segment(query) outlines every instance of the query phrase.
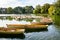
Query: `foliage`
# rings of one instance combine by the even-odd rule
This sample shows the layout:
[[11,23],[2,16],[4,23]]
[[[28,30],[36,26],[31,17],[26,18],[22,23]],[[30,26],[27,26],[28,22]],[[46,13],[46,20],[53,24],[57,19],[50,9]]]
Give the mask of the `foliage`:
[[36,7],[37,12],[40,13],[41,13],[41,7],[42,6],[38,5]]
[[54,15],[53,18],[54,16],[54,22],[56,25],[60,25],[60,0],[56,0],[58,1],[54,4],[55,8]]
[[[55,8],[56,7],[60,7],[60,0],[58,0],[55,4],[51,5],[47,3],[42,6],[38,5],[36,5],[36,8],[33,8],[33,6],[29,6],[21,7],[20,6],[13,8],[9,7],[4,9],[6,10],[5,11],[1,10],[5,8],[1,8],[0,9],[0,13],[4,13],[13,14],[32,14],[30,13],[37,14],[45,14],[49,13],[51,15],[53,11]],[[54,6],[53,7],[53,5],[54,5]]]
[[7,13],[10,14],[14,13],[13,12],[13,9],[10,7],[7,8]]
[[48,10],[49,14],[50,15],[54,14],[55,8],[52,4]]
[[48,13],[48,10],[50,6],[51,5],[47,3],[43,5],[41,9],[41,13]]
[[56,15],[55,14],[55,19],[54,20],[55,24],[60,26],[60,16]]
[[33,13],[33,9],[35,9],[31,6],[27,6],[23,8],[25,8],[25,13]]
[[38,14],[38,11],[37,10],[33,10],[34,15],[35,14]]
[[41,13],[41,6],[39,5],[37,5],[35,9],[33,11],[34,15],[35,14]]
[[54,3],[56,4],[54,4],[56,7],[60,7],[60,0],[56,0],[58,1]]
[[13,9],[15,14],[18,13],[16,14],[20,14],[24,13],[24,9],[21,7],[16,7]]
[[7,16],[6,19],[8,20],[12,20],[14,19],[10,16]]

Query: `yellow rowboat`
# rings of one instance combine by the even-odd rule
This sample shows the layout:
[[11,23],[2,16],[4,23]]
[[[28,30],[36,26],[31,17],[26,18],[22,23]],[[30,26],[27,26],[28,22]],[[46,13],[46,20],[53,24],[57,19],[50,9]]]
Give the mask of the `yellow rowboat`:
[[26,25],[26,29],[36,29],[43,28],[47,28],[49,26],[47,25]]
[[49,25],[53,23],[51,22],[33,22],[30,24],[39,25]]
[[21,39],[25,38],[25,37],[24,33],[25,29],[21,29],[13,28],[1,28],[0,26],[0,38],[21,38]]
[[10,28],[21,28],[26,29],[31,28],[35,29],[36,28],[47,28],[49,26],[47,25],[36,25],[30,24],[32,25],[27,24],[25,25],[21,24],[23,25],[19,24],[7,24],[7,27]]
[[24,29],[26,25],[20,24],[6,24],[8,28],[17,28]]
[[13,28],[0,28],[0,34],[23,34],[25,31],[25,29],[21,29]]

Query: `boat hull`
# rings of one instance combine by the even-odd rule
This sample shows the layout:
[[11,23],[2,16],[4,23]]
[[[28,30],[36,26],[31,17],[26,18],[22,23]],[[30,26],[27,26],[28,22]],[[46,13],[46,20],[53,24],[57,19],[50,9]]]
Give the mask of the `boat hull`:
[[[8,24],[7,27],[10,28],[18,28],[22,29],[20,28],[27,29],[34,29],[43,28],[47,28],[49,26],[47,25],[35,25],[31,24],[31,25],[28,24],[21,26],[21,24],[19,25],[12,24]],[[23,26],[24,26],[24,27],[23,28]]]

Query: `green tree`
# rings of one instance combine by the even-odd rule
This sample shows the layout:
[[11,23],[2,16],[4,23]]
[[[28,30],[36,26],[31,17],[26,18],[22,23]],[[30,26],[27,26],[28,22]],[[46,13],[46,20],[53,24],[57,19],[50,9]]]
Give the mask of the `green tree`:
[[10,7],[7,8],[7,13],[10,14],[14,13],[13,12],[13,9]]
[[35,14],[38,14],[38,11],[37,10],[33,10],[34,15]]
[[50,6],[51,5],[47,3],[43,5],[41,9],[41,13],[48,13],[48,10]]
[[15,14],[17,13],[18,14],[23,14],[24,13],[24,9],[21,7],[16,7],[13,9]]
[[41,6],[39,5],[37,5],[35,9],[33,11],[34,15],[35,14],[41,13]]
[[55,24],[60,26],[60,0],[57,0],[57,2],[55,2],[54,7],[55,7],[54,16],[53,15],[54,18],[54,22]]
[[28,14],[33,13],[33,9],[35,9],[31,6],[26,6],[25,9],[25,13],[30,13]]
[[42,6],[38,5],[36,7],[37,12],[40,13],[41,13],[41,7]]
[[0,8],[0,14],[6,14],[7,13],[6,9],[8,8]]
[[57,0],[57,2],[55,2],[55,7],[60,7],[60,0]]
[[0,9],[0,15],[2,12],[0,7]]
[[51,5],[49,9],[48,8],[49,15],[53,15],[52,14],[54,15],[55,8],[54,5]]

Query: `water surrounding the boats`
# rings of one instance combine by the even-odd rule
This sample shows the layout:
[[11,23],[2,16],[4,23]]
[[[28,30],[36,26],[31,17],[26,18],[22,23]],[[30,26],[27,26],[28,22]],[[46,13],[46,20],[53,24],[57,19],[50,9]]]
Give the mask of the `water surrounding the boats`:
[[[24,33],[25,37],[26,38],[24,38],[20,35],[23,39],[19,38],[0,38],[0,40],[60,40],[60,25],[59,27],[54,25],[49,25],[47,29],[49,29],[45,31],[41,31],[37,32],[39,31],[33,32]],[[5,20],[0,20],[0,27],[4,26],[5,28],[7,23],[9,24],[12,23],[18,23],[19,25],[20,22],[25,24],[26,23],[28,22],[25,21],[21,21],[11,20],[13,21]],[[28,24],[29,23],[30,23],[29,21]]]
[[[44,31],[36,32],[32,32],[24,33],[25,37],[26,38],[20,39],[22,38],[0,38],[0,40],[60,40],[60,27],[54,26],[55,25],[51,25],[49,26],[48,27],[48,31]],[[21,35],[21,37],[22,37],[22,36]]]

